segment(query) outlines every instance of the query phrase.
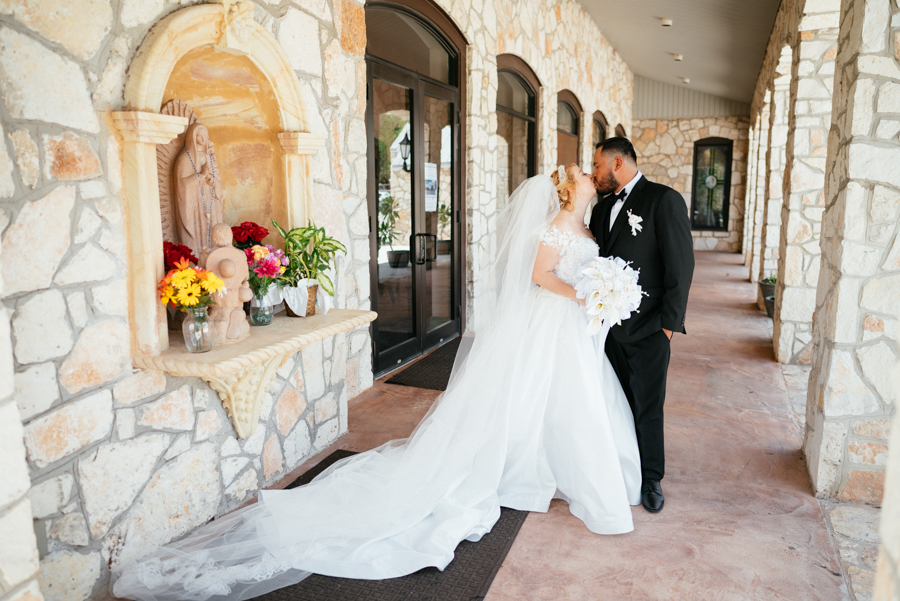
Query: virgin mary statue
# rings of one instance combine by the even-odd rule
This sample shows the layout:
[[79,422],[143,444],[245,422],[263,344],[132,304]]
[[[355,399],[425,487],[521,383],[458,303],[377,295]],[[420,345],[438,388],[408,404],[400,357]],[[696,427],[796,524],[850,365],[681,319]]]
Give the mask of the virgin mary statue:
[[205,262],[206,257],[212,250],[212,229],[217,224],[223,222],[223,205],[221,189],[215,164],[209,149],[209,136],[207,127],[197,122],[189,125],[185,138],[185,146],[176,159],[174,170],[175,180],[176,214],[177,232],[180,243],[188,246],[199,259],[202,266]]

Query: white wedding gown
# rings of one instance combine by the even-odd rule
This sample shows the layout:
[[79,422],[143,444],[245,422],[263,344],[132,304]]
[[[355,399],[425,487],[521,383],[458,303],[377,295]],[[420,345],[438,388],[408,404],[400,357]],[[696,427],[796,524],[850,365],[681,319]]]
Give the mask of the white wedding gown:
[[599,253],[594,241],[547,226],[559,209],[553,184],[545,175],[527,180],[514,194],[501,222],[496,262],[484,290],[484,308],[472,345],[463,344],[447,389],[410,437],[337,462],[307,486],[290,490],[261,492],[259,503],[220,518],[145,557],[125,563],[114,570],[112,588],[115,596],[144,600],[247,599],[299,581],[311,573],[362,579],[382,579],[406,575],[431,565],[442,569],[451,561],[460,540],[478,540],[493,527],[503,507],[546,513],[552,498],[562,498],[591,531],[606,535],[632,531],[631,506],[640,503],[641,472],[633,419],[626,398],[604,351],[605,335],[588,337],[586,313],[578,303],[537,287],[529,280],[539,242],[559,248],[562,256],[554,272],[566,282],[575,282],[578,268]]

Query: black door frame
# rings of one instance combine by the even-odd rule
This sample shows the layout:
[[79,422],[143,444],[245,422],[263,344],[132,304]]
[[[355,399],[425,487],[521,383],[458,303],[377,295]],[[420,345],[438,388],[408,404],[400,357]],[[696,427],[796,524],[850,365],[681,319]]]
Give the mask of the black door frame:
[[[413,321],[417,335],[387,351],[377,352],[378,320],[372,322],[373,369],[378,378],[463,333],[464,323],[462,284],[462,266],[465,265],[462,221],[461,216],[464,212],[461,182],[463,168],[461,155],[460,92],[458,88],[437,81],[367,54],[367,88],[371,91],[374,78],[408,89],[412,94],[410,113],[413,142],[411,153],[411,185],[413,192],[411,228],[409,243],[412,266],[412,285],[417,301],[413,305]],[[424,211],[418,209],[424,198],[424,151],[424,100],[426,96],[451,103],[452,157],[451,200],[452,204],[451,233],[453,248],[451,255],[451,321],[428,333],[426,313],[420,310],[426,296],[425,265],[417,265],[417,259],[422,259],[415,235],[426,230]],[[370,241],[370,298],[377,313],[378,268],[377,263],[378,241],[374,234],[378,225],[377,186],[375,178],[370,175],[367,182]],[[374,109],[369,105],[366,113],[369,174],[375,174],[374,121]]]

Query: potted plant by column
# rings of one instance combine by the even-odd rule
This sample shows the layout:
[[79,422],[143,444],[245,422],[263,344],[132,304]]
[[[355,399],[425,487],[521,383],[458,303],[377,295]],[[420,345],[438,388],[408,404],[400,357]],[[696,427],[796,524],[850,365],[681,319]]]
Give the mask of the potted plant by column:
[[767,314],[771,319],[774,315],[774,296],[777,279],[777,276],[773,275],[760,280],[759,281],[760,290],[765,303]]
[[274,316],[274,309],[270,295],[271,288],[287,270],[288,260],[284,252],[269,245],[256,245],[244,249],[248,264],[249,272],[248,282],[254,294],[250,307],[250,320],[253,325],[261,326],[270,324]]
[[446,204],[442,203],[439,207],[438,214],[439,225],[438,230],[437,254],[446,255],[451,253],[452,246],[452,242],[450,238],[451,234],[451,212],[450,207]]
[[282,292],[284,297],[286,311],[289,316],[301,317],[314,315],[316,296],[319,285],[328,296],[334,296],[334,286],[330,279],[324,272],[329,269],[337,251],[347,253],[344,245],[326,234],[325,229],[316,227],[313,221],[309,220],[307,226],[295,228],[287,231],[272,220],[273,225],[284,239],[285,253],[287,260],[286,270],[279,279],[283,286]]
[[207,307],[215,304],[212,297],[224,288],[224,282],[213,272],[192,267],[186,259],[181,259],[157,285],[162,305],[179,308],[188,315],[182,325],[185,344],[189,352],[206,352],[211,350],[214,343],[212,325],[208,320]]
[[409,262],[409,250],[394,250],[392,245],[399,235],[395,228],[399,213],[398,204],[392,196],[386,196],[379,201],[379,212],[381,217],[378,227],[378,235],[379,247],[387,245],[392,249],[387,252],[388,262],[392,268],[397,268],[406,267]]

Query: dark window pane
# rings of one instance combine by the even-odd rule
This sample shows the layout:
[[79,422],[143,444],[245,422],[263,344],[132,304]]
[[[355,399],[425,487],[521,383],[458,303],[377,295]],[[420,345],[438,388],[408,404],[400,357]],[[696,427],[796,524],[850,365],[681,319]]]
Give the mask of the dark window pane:
[[498,73],[499,79],[497,101],[497,105],[530,116],[534,116],[533,105],[532,99],[533,95],[519,77],[512,73],[504,71]]
[[693,200],[692,221],[694,227],[704,229],[714,229],[727,230],[728,224],[728,191],[726,187],[730,179],[729,147],[724,145],[715,146],[698,146],[695,150],[695,169],[693,181]]
[[578,163],[578,137],[562,131],[557,131],[558,143],[558,165],[567,165],[573,163]]
[[497,115],[498,121],[498,164],[499,168],[498,191],[498,199],[505,199],[526,179],[534,174],[530,172],[530,156],[532,144],[531,124],[526,120],[498,111]]
[[593,122],[593,131],[592,129],[593,137],[592,141],[593,143],[592,148],[596,146],[600,142],[606,139],[606,130],[602,123],[595,119]]
[[573,108],[567,102],[558,102],[558,119],[557,130],[578,136],[578,118]]
[[[409,238],[412,226],[412,184],[410,169],[415,158],[412,152],[414,145],[410,120],[411,94],[408,89],[374,78],[371,97],[374,111],[375,173],[378,198],[377,305],[379,316],[377,347],[381,352],[415,337],[414,316],[412,309],[412,269],[409,257]],[[406,142],[410,143],[410,150],[405,161],[402,156],[405,151],[400,145]]]
[[365,12],[367,35],[367,52],[373,55],[441,82],[451,84],[450,70],[451,64],[450,55],[441,42],[419,22],[410,16],[400,12],[380,7],[368,7]]

